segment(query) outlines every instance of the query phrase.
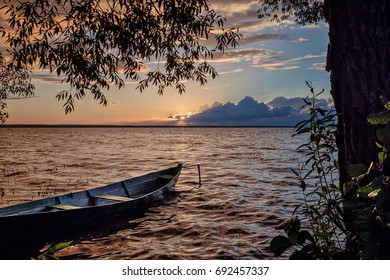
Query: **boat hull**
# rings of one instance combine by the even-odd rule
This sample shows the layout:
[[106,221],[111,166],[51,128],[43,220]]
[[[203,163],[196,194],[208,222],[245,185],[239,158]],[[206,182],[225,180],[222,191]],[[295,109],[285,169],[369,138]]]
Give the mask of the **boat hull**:
[[[180,175],[182,165],[180,164],[176,167],[152,173],[136,178],[119,182],[103,187],[94,189],[36,201],[8,207],[0,209],[0,245],[4,252],[4,248],[18,248],[26,244],[78,239],[84,235],[89,235],[96,230],[105,231],[122,222],[126,223],[133,218],[141,215],[150,206],[165,197],[169,193],[173,191]],[[68,205],[69,210],[60,210],[53,208],[59,205],[58,202],[65,203],[60,205]],[[121,202],[105,198],[112,198],[124,197]],[[104,198],[97,194],[106,194]],[[4,258],[4,254],[0,252],[0,257]],[[17,213],[19,207],[21,215]]]

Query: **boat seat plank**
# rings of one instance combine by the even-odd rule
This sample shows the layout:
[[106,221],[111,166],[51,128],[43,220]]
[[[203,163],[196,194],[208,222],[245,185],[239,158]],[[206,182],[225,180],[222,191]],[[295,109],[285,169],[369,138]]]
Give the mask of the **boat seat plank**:
[[56,205],[51,205],[48,207],[53,208],[54,208],[62,210],[67,210],[78,209],[82,207],[80,207],[71,205],[59,204],[54,204]]
[[174,175],[166,174],[164,175],[159,176],[159,178],[164,179],[169,179],[170,180],[174,178],[175,176]]
[[133,198],[126,197],[120,196],[111,195],[105,194],[101,194],[99,195],[94,195],[91,197],[98,198],[106,199],[110,200],[124,202],[133,200]]

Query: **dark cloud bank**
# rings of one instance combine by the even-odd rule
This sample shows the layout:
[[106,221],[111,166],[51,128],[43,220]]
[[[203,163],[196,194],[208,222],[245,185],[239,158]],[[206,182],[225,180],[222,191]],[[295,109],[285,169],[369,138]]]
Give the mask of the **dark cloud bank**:
[[[225,104],[215,103],[210,108],[203,106],[202,107],[204,111],[195,115],[190,116],[185,120],[185,124],[189,126],[293,126],[298,122],[308,117],[308,112],[302,109],[303,101],[301,97],[293,98],[278,97],[267,103],[260,103],[251,97],[246,97],[236,104],[229,102]],[[331,100],[320,99],[316,101],[318,106],[327,109],[332,105]]]

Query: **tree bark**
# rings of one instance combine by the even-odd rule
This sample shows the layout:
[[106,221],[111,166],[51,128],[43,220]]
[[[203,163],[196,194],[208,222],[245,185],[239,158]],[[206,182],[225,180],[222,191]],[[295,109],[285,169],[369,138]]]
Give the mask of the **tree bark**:
[[348,182],[347,166],[356,163],[362,163],[368,165],[376,158],[375,129],[367,123],[367,116],[372,113],[384,111],[384,103],[390,100],[390,1],[386,0],[325,0],[326,13],[329,24],[329,41],[327,63],[327,69],[330,73],[331,79],[331,92],[339,118],[337,145],[339,149],[339,159],[341,170],[340,183]]

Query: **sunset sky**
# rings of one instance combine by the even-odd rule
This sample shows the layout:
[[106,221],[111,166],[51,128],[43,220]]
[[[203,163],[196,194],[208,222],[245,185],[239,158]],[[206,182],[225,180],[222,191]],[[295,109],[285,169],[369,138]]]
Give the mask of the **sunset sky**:
[[76,109],[73,113],[65,115],[62,105],[55,97],[58,92],[68,87],[61,83],[59,78],[46,72],[34,72],[33,77],[37,97],[25,100],[8,100],[9,119],[6,124],[104,124],[183,125],[292,125],[299,113],[296,109],[299,105],[296,97],[303,97],[309,94],[305,81],[310,80],[318,90],[324,88],[326,93],[322,98],[329,98],[329,75],[324,69],[328,39],[327,35],[328,29],[325,22],[315,26],[298,26],[292,21],[277,23],[257,18],[258,0],[243,0],[237,1],[211,0],[214,9],[227,18],[227,27],[238,27],[243,37],[238,48],[228,50],[223,54],[217,54],[212,64],[219,73],[219,77],[203,86],[191,81],[186,82],[186,94],[180,95],[173,89],[167,90],[163,96],[157,95],[157,88],[151,87],[141,93],[135,90],[136,85],[129,82],[123,90],[112,88],[106,94],[110,104],[104,108],[90,97],[76,103]]

